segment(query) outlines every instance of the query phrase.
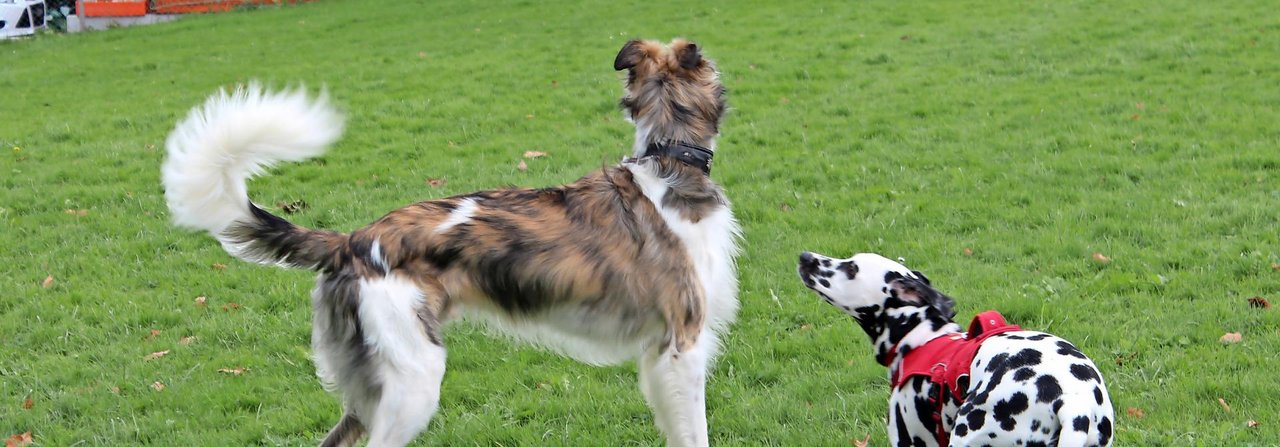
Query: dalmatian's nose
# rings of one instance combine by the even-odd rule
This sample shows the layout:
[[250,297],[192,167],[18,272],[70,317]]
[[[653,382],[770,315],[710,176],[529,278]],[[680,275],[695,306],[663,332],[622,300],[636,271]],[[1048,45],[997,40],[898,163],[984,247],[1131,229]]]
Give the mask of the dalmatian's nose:
[[819,260],[813,256],[813,254],[809,252],[802,252],[799,258],[799,269],[802,274],[812,274],[816,273],[819,267]]

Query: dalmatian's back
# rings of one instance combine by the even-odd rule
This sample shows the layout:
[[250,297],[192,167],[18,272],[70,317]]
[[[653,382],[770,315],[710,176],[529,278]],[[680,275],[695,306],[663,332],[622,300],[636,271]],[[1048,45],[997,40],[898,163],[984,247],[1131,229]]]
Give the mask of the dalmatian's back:
[[1050,334],[1033,331],[1016,331],[993,336],[981,345],[972,363],[965,402],[955,416],[950,446],[993,445],[1014,445],[1014,440],[1022,440],[1024,446],[1110,446],[1112,441],[1114,414],[1104,382],[1095,364],[1070,342]]

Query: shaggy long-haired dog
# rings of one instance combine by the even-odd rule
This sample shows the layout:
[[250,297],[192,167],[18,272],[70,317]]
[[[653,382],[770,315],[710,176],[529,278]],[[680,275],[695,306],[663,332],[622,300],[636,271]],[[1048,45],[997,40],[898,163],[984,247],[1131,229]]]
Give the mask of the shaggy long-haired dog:
[[497,189],[418,203],[396,210],[351,233],[301,228],[254,205],[247,195],[245,180],[282,161],[296,161],[319,155],[340,135],[343,119],[320,98],[310,100],[303,91],[271,93],[254,86],[216,94],[179,124],[168,139],[163,178],[168,204],[177,225],[209,231],[231,255],[253,262],[317,270],[312,345],[319,377],[342,394],[345,413],[321,445],[349,446],[367,433],[371,446],[403,446],[424,429],[437,409],[445,362],[441,325],[461,314],[483,318],[501,330],[593,365],[638,360],[640,387],[670,445],[708,445],[704,396],[707,367],[717,351],[718,337],[734,317],[737,308],[735,260],[739,230],[722,190],[709,178],[711,156],[725,104],[725,93],[713,62],[702,57],[696,44],[677,39],[668,45],[646,41],[629,41],[616,56],[615,69],[629,71],[621,107],[637,128],[634,154],[617,165],[594,172],[568,185],[538,189]]

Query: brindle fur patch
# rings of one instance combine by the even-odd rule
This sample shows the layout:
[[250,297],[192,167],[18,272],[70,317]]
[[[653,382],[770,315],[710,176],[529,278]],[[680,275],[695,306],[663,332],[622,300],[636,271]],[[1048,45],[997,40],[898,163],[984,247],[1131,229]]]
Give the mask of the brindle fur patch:
[[[628,170],[615,167],[593,173],[569,185],[549,188],[492,190],[418,204],[396,210],[368,226],[352,233],[348,246],[368,247],[376,240],[390,271],[408,271],[423,290],[438,290],[443,293],[425,293],[432,314],[441,315],[454,299],[471,304],[493,304],[512,315],[531,314],[568,304],[584,306],[595,312],[621,316],[624,321],[637,321],[636,332],[649,317],[661,318],[679,328],[677,335],[700,328],[704,312],[700,289],[679,239],[666,227],[656,208],[642,193]],[[441,233],[434,231],[450,214],[446,211],[465,198],[476,201],[476,210],[470,219]],[[349,266],[368,275],[378,274],[371,260],[352,258]]]

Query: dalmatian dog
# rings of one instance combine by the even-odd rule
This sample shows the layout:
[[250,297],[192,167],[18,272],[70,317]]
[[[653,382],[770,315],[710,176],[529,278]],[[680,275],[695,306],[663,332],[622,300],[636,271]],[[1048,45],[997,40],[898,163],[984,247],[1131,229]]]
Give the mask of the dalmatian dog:
[[873,341],[876,361],[888,367],[893,389],[889,400],[888,437],[892,446],[977,446],[1062,447],[1111,446],[1113,438],[1113,408],[1097,366],[1070,342],[1051,334],[1023,330],[1007,323],[995,312],[982,312],[966,333],[954,320],[954,300],[934,289],[926,276],[877,254],[863,253],[844,260],[806,252],[800,255],[798,272],[804,284],[829,303],[852,317]]

